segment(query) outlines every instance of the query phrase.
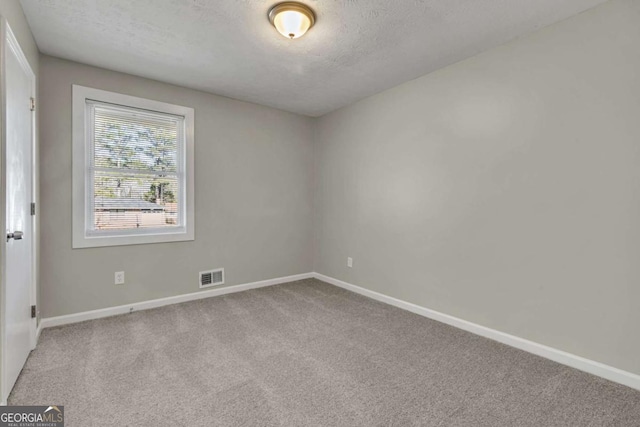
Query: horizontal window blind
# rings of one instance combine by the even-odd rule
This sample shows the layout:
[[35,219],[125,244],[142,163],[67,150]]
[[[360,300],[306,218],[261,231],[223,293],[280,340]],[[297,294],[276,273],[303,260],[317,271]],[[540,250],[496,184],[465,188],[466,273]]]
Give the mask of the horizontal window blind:
[[92,227],[91,232],[137,229],[141,231],[181,226],[182,221],[180,208],[184,176],[180,163],[184,134],[183,130],[184,118],[127,107],[89,102],[92,124],[93,154],[88,170],[92,184],[88,190],[92,192],[90,211]]

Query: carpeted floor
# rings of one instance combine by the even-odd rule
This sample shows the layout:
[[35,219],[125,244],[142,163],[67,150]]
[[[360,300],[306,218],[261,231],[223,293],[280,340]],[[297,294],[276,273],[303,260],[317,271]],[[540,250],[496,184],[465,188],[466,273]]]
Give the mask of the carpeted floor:
[[366,298],[316,280],[308,280],[44,330],[39,345],[31,355],[8,401],[12,405],[65,405],[66,426],[413,426],[640,426],[640,392],[613,383]]

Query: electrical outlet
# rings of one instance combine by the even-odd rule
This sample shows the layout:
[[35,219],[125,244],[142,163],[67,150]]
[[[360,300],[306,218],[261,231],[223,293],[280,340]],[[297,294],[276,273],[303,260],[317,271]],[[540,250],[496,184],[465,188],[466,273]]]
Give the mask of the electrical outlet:
[[350,257],[348,257],[347,260],[347,267],[352,268],[353,266],[353,259]]
[[123,271],[119,272],[115,272],[115,284],[118,285],[123,285],[125,282],[125,272]]

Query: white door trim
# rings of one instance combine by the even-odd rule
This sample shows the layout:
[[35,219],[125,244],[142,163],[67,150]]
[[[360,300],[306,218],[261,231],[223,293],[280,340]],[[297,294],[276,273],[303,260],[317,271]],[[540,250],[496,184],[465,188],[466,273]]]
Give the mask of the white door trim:
[[[15,55],[24,71],[31,78],[31,97],[36,98],[36,77],[17,40],[7,21],[4,17],[0,17],[0,91],[1,95],[0,104],[0,224],[6,224],[6,171],[3,166],[6,155],[6,127],[4,122],[6,115],[6,74],[5,70],[7,49]],[[10,390],[5,390],[6,357],[4,344],[6,337],[4,304],[6,293],[6,239],[0,237],[0,302],[0,357],[0,402],[6,402]],[[35,216],[31,217],[33,231],[30,237],[32,245],[31,276],[30,298],[32,306],[36,304],[37,298],[37,235]],[[37,178],[37,162],[36,127],[35,113],[32,113],[32,142],[32,178],[31,201],[35,202],[38,187]],[[32,348],[35,348],[37,341],[37,318],[33,318],[30,330]]]

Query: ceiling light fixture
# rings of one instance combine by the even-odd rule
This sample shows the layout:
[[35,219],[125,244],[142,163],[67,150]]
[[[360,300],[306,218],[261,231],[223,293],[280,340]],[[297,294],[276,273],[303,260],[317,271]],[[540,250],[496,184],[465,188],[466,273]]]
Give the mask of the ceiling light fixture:
[[315,14],[309,7],[304,4],[296,2],[283,2],[272,7],[268,14],[270,22],[272,23],[279,33],[288,38],[293,39],[298,38],[305,34],[315,23]]

